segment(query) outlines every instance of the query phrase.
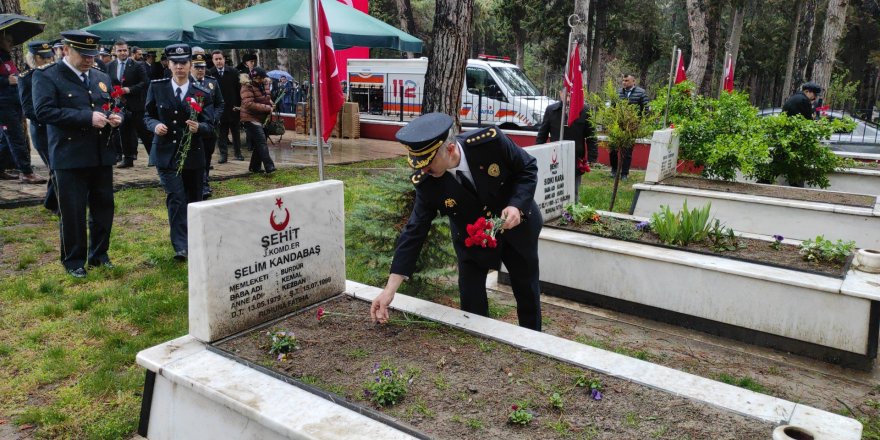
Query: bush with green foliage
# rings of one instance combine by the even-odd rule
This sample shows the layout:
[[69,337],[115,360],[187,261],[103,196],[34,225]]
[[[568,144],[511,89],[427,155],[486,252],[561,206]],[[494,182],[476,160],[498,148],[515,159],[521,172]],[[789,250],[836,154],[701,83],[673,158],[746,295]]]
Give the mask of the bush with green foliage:
[[809,239],[802,242],[800,246],[800,253],[805,261],[835,262],[843,265],[855,248],[855,242],[838,240],[835,242],[826,239],[821,235],[815,238],[815,240]]
[[[384,285],[387,279],[398,236],[405,225],[412,211],[415,198],[415,189],[407,177],[409,170],[401,170],[396,172],[377,175],[374,184],[376,196],[372,203],[359,203],[352,213],[352,221],[347,222],[347,227],[351,228],[346,252],[363,262],[373,270],[369,279],[359,280],[367,284],[380,286]],[[433,222],[432,227],[424,244],[416,264],[416,271],[408,282],[402,284],[400,292],[424,297],[447,291],[452,288],[438,283],[438,279],[450,277],[455,271],[456,259],[450,238],[448,219],[438,216]]]
[[710,222],[710,203],[701,208],[695,208],[689,211],[685,200],[682,210],[674,214],[668,206],[662,206],[659,212],[653,213],[650,222],[651,228],[664,244],[686,246],[693,242],[700,242],[706,239],[712,226]]
[[406,376],[398,372],[397,368],[388,363],[384,362],[380,365],[376,364],[372,373],[377,375],[374,380],[370,381],[365,384],[364,394],[367,399],[381,406],[391,406],[396,404],[402,400],[407,393],[409,381]]

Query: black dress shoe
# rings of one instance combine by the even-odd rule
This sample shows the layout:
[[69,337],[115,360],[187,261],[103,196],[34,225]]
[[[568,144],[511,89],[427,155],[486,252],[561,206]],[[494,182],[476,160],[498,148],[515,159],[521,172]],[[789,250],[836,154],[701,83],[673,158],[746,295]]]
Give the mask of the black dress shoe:
[[180,262],[185,262],[187,259],[187,251],[185,250],[179,250],[181,251],[177,251],[173,259]]
[[88,262],[87,267],[91,268],[100,267],[104,267],[108,269],[112,269],[116,266],[109,261],[105,261],[107,262]]
[[117,164],[117,168],[123,169],[125,168],[129,168],[133,167],[133,160],[131,159],[124,159],[118,166]]
[[71,269],[67,271],[69,275],[73,276],[75,278],[86,278],[87,274],[87,273],[84,268],[79,268],[75,269]]
[[223,164],[228,162],[228,161],[227,157],[221,157],[218,161],[217,163],[219,164]]
[[270,174],[276,171],[278,169],[274,167],[270,169],[266,169],[266,174]]
[[234,156],[236,157],[234,158],[239,161],[243,161],[245,160],[244,156],[239,154],[239,155]]

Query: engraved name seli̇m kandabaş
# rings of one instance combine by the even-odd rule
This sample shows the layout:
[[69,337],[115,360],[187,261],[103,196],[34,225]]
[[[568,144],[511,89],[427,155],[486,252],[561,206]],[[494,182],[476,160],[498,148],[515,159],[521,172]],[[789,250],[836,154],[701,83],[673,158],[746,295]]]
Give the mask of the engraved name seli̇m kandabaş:
[[234,269],[235,282],[229,286],[229,297],[231,314],[233,318],[241,316],[246,312],[251,313],[256,312],[258,317],[265,317],[295,305],[309,300],[309,290],[331,283],[332,277],[310,280],[304,269],[310,264],[309,257],[321,255],[321,244],[309,243],[309,237],[301,233],[301,228],[292,223],[290,211],[284,206],[282,198],[275,198],[276,207],[270,211],[268,224],[273,232],[263,235],[255,245],[261,249],[262,257],[251,264]]

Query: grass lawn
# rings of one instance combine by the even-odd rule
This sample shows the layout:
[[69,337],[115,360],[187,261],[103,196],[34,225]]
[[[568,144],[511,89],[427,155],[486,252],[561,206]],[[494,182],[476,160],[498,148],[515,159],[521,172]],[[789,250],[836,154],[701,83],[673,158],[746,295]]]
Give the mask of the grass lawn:
[[[144,373],[135,363],[136,352],[187,333],[187,267],[172,261],[173,252],[169,241],[163,191],[159,188],[120,190],[115,197],[116,207],[110,253],[115,269],[93,269],[83,281],[66,276],[58,260],[58,230],[55,217],[39,206],[0,211],[0,310],[0,424],[11,423],[38,437],[116,439],[131,436],[137,425]],[[346,212],[361,203],[381,203],[370,183],[377,173],[397,172],[406,179],[407,171],[397,168],[403,161],[396,159],[326,167],[326,178],[344,180]],[[316,181],[316,168],[277,171],[272,177],[254,176],[213,183],[215,198]],[[587,174],[580,200],[601,209],[607,209],[611,182],[606,167]],[[633,173],[631,180],[622,184],[616,209],[627,213],[632,196],[631,184],[640,180],[643,173]],[[356,261],[346,261],[349,280],[365,280],[370,269]],[[359,246],[350,240],[347,247]]]

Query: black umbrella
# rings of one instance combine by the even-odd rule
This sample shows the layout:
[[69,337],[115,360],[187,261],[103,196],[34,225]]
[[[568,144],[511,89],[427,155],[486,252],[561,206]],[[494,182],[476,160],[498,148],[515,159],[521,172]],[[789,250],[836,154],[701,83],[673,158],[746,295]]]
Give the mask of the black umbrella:
[[0,14],[0,33],[6,34],[12,36],[12,40],[13,45],[17,45],[21,44],[44,31],[45,23],[33,18],[17,14]]

